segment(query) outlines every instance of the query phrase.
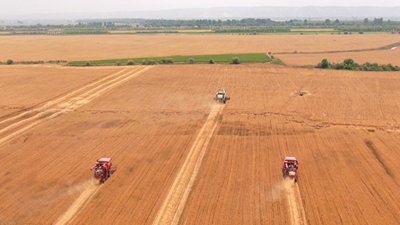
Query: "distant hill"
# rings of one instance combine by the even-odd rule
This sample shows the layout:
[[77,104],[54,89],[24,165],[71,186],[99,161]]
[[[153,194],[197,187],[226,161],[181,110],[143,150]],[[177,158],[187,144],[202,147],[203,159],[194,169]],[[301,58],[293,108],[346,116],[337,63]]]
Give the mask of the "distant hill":
[[103,18],[133,18],[156,19],[230,19],[253,18],[270,18],[275,20],[294,19],[324,19],[328,18],[333,19],[352,19],[375,18],[382,17],[386,19],[400,20],[400,7],[331,7],[310,6],[306,7],[231,7],[209,8],[178,9],[168,10],[141,11],[123,12],[88,13],[73,13],[57,14],[25,15],[13,16],[9,18],[0,18],[4,20],[12,19],[27,20],[67,20]]

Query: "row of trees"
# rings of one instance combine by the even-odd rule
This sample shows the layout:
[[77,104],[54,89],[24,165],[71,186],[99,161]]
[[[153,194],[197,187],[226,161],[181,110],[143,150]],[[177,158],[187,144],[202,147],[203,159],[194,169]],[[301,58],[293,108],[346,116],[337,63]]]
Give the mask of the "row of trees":
[[285,32],[290,32],[290,28],[282,27],[259,27],[245,28],[241,27],[239,28],[218,28],[214,29],[215,32],[220,33],[246,33],[250,34],[267,33],[273,33],[280,32],[278,33]]
[[[155,60],[147,60],[145,59],[140,62],[141,65],[147,65],[166,64],[173,64],[174,62],[172,58],[164,58],[157,61]],[[232,60],[231,64],[241,64],[241,62],[239,58],[237,57],[233,57]],[[187,62],[187,63],[192,64],[196,64],[196,60],[193,58],[189,58]],[[128,60],[126,64],[127,65],[134,65],[137,63],[133,61],[135,60]],[[208,62],[210,64],[215,64],[215,60],[211,58],[210,59]],[[90,62],[88,61],[83,65],[87,66],[91,66],[94,65]],[[118,61],[114,64],[117,66],[118,66],[122,65],[120,61]],[[185,63],[183,62],[178,62],[181,63]]]
[[272,21],[271,19],[260,19],[249,18],[245,19],[238,20],[234,19],[230,20],[230,19],[224,21],[219,19],[220,20],[209,20],[205,19],[193,20],[166,20],[162,19],[146,20],[140,21],[139,24],[145,27],[193,27],[195,26],[200,27],[223,26],[259,26],[272,25],[279,24],[279,22]]
[[103,23],[107,28],[107,24],[111,23],[114,27],[116,22],[117,23],[137,24],[141,26],[148,27],[179,27],[186,26],[190,27],[197,26],[258,26],[273,25],[281,23],[281,22],[272,21],[271,19],[249,18],[243,19],[231,19],[225,20],[217,19],[219,20],[203,19],[182,20],[162,19],[108,19],[108,22],[104,22],[103,20],[97,19],[78,20],[78,26],[88,26],[92,25],[97,26],[102,26]]
[[392,23],[389,19],[386,23],[382,18],[375,18],[370,22],[368,18],[358,21],[341,21],[337,19],[332,20],[328,18],[324,20],[306,20],[294,19],[283,21],[275,21],[268,18],[255,18],[233,19],[222,20],[220,19],[193,19],[189,20],[175,19],[149,19],[127,18],[120,18],[118,19],[107,19],[107,21],[100,19],[91,19],[77,20],[77,26],[100,26],[111,27],[115,26],[115,23],[124,24],[136,24],[137,26],[148,27],[181,27],[185,26],[190,27],[196,26],[200,27],[209,26],[207,27],[216,26],[269,26],[274,25],[278,26],[287,25],[304,25],[308,26],[329,25],[354,25],[358,24],[373,25],[391,24]]
[[383,21],[383,18],[376,18],[371,22],[367,19],[356,21],[339,21],[339,19],[332,20],[328,19],[317,21],[293,19],[286,21],[274,21],[270,19],[265,19],[245,18],[247,19],[211,20],[204,19],[198,20],[171,20],[157,19],[153,20],[143,19],[107,19],[107,21],[96,19],[79,20],[78,24],[58,25],[43,25],[39,24],[33,25],[11,25],[0,27],[0,31],[6,32],[11,35],[39,35],[43,34],[58,35],[66,34],[69,35],[92,34],[107,34],[112,31],[129,31],[133,30],[138,33],[176,33],[180,30],[191,29],[200,29],[223,33],[244,33],[251,34],[281,32],[291,32],[291,29],[332,29],[338,32],[385,32],[400,33],[400,21]]
[[[331,20],[330,19],[326,19],[325,22],[325,24],[329,25],[330,23],[331,25]],[[336,24],[340,24],[340,23],[339,19],[337,19],[332,23]]]
[[385,64],[371,63],[367,62],[363,64],[359,64],[355,62],[354,61],[353,59],[350,58],[346,59],[341,63],[330,63],[327,59],[323,59],[319,64],[317,64],[316,68],[327,69],[345,70],[366,71],[400,71],[400,67],[398,66],[394,66],[391,64]]
[[[14,61],[12,59],[8,59],[6,62],[7,65],[10,65],[14,63]],[[0,62],[0,65],[4,63],[2,62]]]
[[225,29],[246,28],[250,27],[271,28],[282,27],[287,29],[290,28],[306,28],[310,27],[314,28],[323,27],[329,27],[338,28],[342,27],[365,26],[373,27],[390,26],[399,29],[400,21],[383,21],[383,18],[375,18],[372,22],[367,18],[362,21],[339,21],[339,19],[332,20],[328,19],[318,21],[292,19],[284,21],[274,21],[270,19],[250,18],[245,19],[211,20],[204,19],[194,20],[177,20],[155,19],[107,19],[107,21],[99,19],[94,19],[78,20],[76,24],[69,24],[65,25],[61,24],[53,25],[44,25],[40,24],[32,25],[11,25],[0,27],[1,31],[16,31],[45,32],[51,30],[56,31],[84,29],[127,30],[143,30],[143,28],[149,29],[170,28],[200,28],[217,29],[221,28]]
[[[383,25],[384,23],[383,18],[374,18],[374,20],[370,22],[368,18],[366,18],[363,20],[363,24],[366,25]],[[339,25],[340,23],[339,19],[334,20],[333,23],[330,19],[326,19],[324,23],[324,24],[329,25],[334,24]],[[309,22],[305,19],[304,21],[304,25],[308,25]],[[390,24],[391,24],[391,20],[389,20],[385,23]],[[346,23],[342,23],[343,26]]]
[[[382,25],[384,23],[383,18],[374,18],[373,22],[372,23],[376,25]],[[366,17],[363,21],[364,24],[366,25],[370,24],[368,17],[367,19]],[[386,22],[389,24],[392,22],[389,20]]]
[[[18,64],[42,64],[46,63],[42,60],[38,60],[40,61],[20,61],[16,63]],[[51,60],[47,61],[48,63],[57,64],[61,63],[65,63],[68,61],[64,60]],[[8,65],[14,64],[14,61],[12,59],[9,59],[4,63]],[[1,61],[0,64],[3,64]]]
[[92,29],[86,28],[84,29],[64,29],[62,32],[62,34],[71,35],[91,34],[106,34],[110,33],[106,30],[102,29]]
[[77,27],[104,27],[102,26],[107,27],[115,27],[115,23],[113,22],[103,22],[99,21],[101,22],[77,22],[79,23],[74,26]]
[[[360,21],[344,21],[342,22],[338,19],[333,20],[329,19],[321,20],[312,20],[303,19],[305,20],[294,19],[283,21],[276,21],[269,19],[256,18],[234,19],[223,20],[219,19],[218,20],[212,19],[185,20],[177,19],[179,20],[163,19],[128,19],[92,19],[76,20],[77,24],[48,24],[44,25],[40,24],[26,25],[8,25],[4,27],[4,30],[15,29],[59,29],[77,27],[97,27],[95,28],[104,27],[125,27],[134,25],[134,27],[146,26],[159,27],[168,27],[191,26],[269,26],[274,25],[278,26],[287,25],[304,25],[308,26],[317,25],[353,25],[360,24],[369,25],[400,24],[399,22],[390,20],[384,21],[383,18],[375,18],[371,21],[367,18]],[[117,26],[116,23],[120,23]]]

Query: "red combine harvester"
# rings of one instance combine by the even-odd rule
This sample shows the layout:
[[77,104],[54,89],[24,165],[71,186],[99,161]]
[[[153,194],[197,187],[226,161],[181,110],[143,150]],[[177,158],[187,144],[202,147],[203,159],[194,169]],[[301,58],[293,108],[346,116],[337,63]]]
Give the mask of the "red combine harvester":
[[100,180],[100,184],[104,183],[107,179],[111,177],[111,176],[117,169],[117,167],[112,165],[111,158],[101,158],[96,161],[96,163],[89,169],[92,170],[94,169],[94,176],[95,178]]
[[295,183],[296,182],[298,181],[298,176],[297,172],[299,164],[298,160],[294,157],[290,157],[286,156],[283,161],[282,171],[284,180],[285,179],[288,179],[286,178],[293,179]]

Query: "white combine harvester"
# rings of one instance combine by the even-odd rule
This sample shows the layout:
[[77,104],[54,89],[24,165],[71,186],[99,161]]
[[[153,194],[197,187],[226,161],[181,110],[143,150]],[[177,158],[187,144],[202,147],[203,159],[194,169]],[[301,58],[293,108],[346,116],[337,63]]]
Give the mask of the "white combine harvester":
[[231,100],[229,99],[231,98],[226,96],[226,91],[223,89],[218,89],[218,90],[214,99],[217,102],[221,102],[225,104],[227,100]]

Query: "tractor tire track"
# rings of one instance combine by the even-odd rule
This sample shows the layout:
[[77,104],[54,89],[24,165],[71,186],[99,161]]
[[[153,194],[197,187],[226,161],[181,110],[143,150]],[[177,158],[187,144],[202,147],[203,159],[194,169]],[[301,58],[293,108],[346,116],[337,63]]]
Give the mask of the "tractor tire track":
[[307,221],[304,208],[302,202],[302,200],[300,190],[298,184],[296,184],[291,180],[286,180],[288,181],[284,181],[284,188],[286,195],[290,217],[291,224],[294,225],[307,225]]
[[91,83],[71,92],[70,92],[63,96],[53,100],[49,101],[45,104],[43,106],[30,109],[12,117],[5,119],[0,121],[0,125],[14,120],[18,120],[19,118],[23,117],[28,114],[34,112],[39,112],[45,110],[50,107],[62,101],[75,94],[88,88],[104,81],[113,77],[117,76],[127,70],[122,70],[118,72],[108,76],[102,78],[96,81]]
[[73,203],[57,220],[54,224],[57,225],[63,225],[68,224],[73,221],[79,211],[88,203],[101,187],[98,183],[96,183],[92,180],[89,185],[80,195]]
[[215,105],[213,108],[189,152],[187,157],[182,167],[178,173],[171,188],[170,189],[166,198],[157,214],[153,224],[178,224],[188,198],[191,191],[206,151],[209,142],[218,123],[218,116],[224,110],[224,105]]
[[16,136],[46,121],[54,118],[65,112],[73,111],[78,108],[88,103],[95,98],[114,87],[146,71],[153,67],[141,67],[137,69],[123,73],[125,70],[116,73],[85,86],[77,90],[71,92],[66,95],[52,101],[50,101],[43,106],[38,108],[32,109],[28,111],[4,120],[0,121],[0,125],[3,124],[0,128],[0,146]]

